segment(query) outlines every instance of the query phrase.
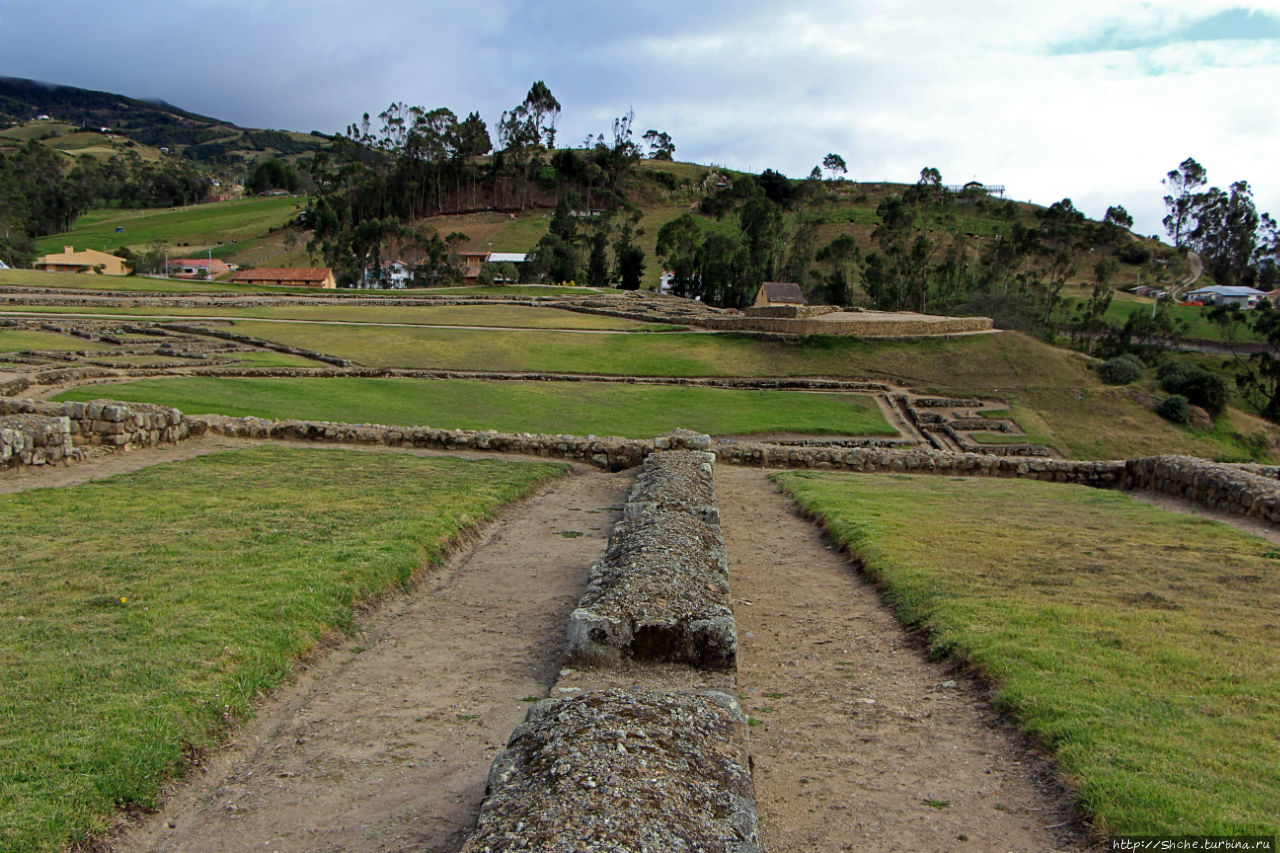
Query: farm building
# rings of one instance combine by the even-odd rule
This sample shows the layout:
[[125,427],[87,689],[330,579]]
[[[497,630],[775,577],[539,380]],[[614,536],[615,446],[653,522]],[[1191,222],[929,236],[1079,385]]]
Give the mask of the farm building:
[[531,256],[525,253],[510,253],[479,251],[471,251],[459,253],[463,263],[462,273],[463,277],[469,279],[478,278],[482,267],[485,263],[506,263],[521,264],[527,262]]
[[759,287],[752,307],[795,306],[803,306],[807,303],[799,284],[793,283],[765,282]]
[[212,279],[233,271],[234,267],[219,259],[197,258],[185,258],[181,259],[173,259],[168,262],[168,274],[172,277],[193,279],[198,278]]
[[331,268],[264,268],[237,272],[232,279],[232,283],[245,284],[332,289],[336,287],[336,281]]
[[114,255],[90,249],[77,252],[72,246],[66,246],[62,253],[44,255],[37,258],[33,264],[33,268],[38,270],[68,272],[88,272],[100,267],[103,274],[112,275],[126,275],[128,270],[123,259]]
[[1257,304],[1258,300],[1265,296],[1264,292],[1251,287],[1239,286],[1225,286],[1215,285],[1186,293],[1186,301],[1197,301],[1209,305],[1238,305],[1244,307],[1251,307]]

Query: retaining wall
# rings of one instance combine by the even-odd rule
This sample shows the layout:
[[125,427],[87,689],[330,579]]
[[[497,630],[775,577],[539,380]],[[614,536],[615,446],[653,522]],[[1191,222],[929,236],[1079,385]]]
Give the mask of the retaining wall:
[[884,338],[905,338],[930,337],[992,331],[994,323],[988,318],[942,318],[931,320],[873,320],[851,315],[828,315],[824,318],[794,319],[755,317],[709,317],[698,321],[699,326],[719,331],[752,331],[791,335],[839,335]]
[[33,415],[51,419],[64,419],[67,423],[70,440],[74,445],[105,445],[124,449],[176,442],[204,431],[198,419],[188,418],[176,409],[146,404],[103,401],[58,403],[0,396],[0,415]]
[[69,418],[27,414],[0,415],[0,468],[41,465],[62,462],[74,456],[75,452],[71,437]]

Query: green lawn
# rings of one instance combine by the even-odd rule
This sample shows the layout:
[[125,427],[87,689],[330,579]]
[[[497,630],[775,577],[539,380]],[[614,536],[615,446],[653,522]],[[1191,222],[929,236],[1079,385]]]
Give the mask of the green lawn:
[[[0,571],[0,850],[56,852],[104,830],[116,810],[136,805],[153,808],[162,783],[182,769],[189,750],[213,746],[231,723],[247,715],[253,698],[288,677],[294,661],[328,631],[352,628],[356,602],[400,585],[440,559],[442,548],[464,528],[565,469],[561,464],[480,462],[389,454],[257,448],[208,456],[74,487],[0,495],[5,547]],[[388,506],[412,506],[414,512],[385,512]]]
[[996,700],[1031,734],[1049,747],[1061,770],[1078,785],[1081,803],[1102,832],[1122,834],[1280,834],[1280,581],[1280,549],[1219,523],[1162,511],[1117,493],[1027,481],[802,473],[782,474],[778,479],[804,509],[815,513],[879,582],[904,623],[929,629],[934,652],[965,661],[994,682]]
[[112,386],[88,386],[65,392],[59,399],[89,400],[104,397],[174,406],[185,412],[451,428],[492,429],[502,431],[648,438],[681,427],[717,435],[746,435],[773,432],[852,435],[896,435],[872,399],[862,395],[742,390],[581,382],[496,382],[445,380],[342,378],[270,379],[193,377],[138,381]]
[[308,203],[305,197],[270,197],[234,200],[174,208],[138,210],[100,209],[89,212],[77,219],[70,231],[34,240],[37,255],[61,251],[64,246],[110,252],[123,246],[144,249],[156,241],[169,243],[172,257],[181,257],[186,250],[197,256],[205,256],[205,247],[214,246],[214,256],[229,254],[244,248],[245,241],[258,237],[294,218]]

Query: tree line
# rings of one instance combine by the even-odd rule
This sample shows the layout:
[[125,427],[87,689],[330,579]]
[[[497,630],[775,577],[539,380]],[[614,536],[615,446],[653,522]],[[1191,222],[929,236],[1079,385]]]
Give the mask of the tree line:
[[12,153],[0,153],[0,223],[4,227],[0,242],[0,259],[13,266],[28,265],[33,259],[32,239],[69,230],[75,219],[93,207],[166,207],[202,202],[209,194],[210,182],[194,164],[180,158],[167,157],[151,162],[132,152],[102,160],[83,156],[70,163],[66,157],[33,139]]
[[1204,260],[1206,272],[1219,284],[1252,286],[1264,290],[1275,289],[1280,280],[1280,231],[1274,218],[1269,213],[1257,211],[1248,181],[1236,180],[1225,191],[1215,186],[1204,189],[1208,184],[1207,170],[1190,156],[1167,174],[1163,182],[1170,192],[1164,198],[1167,214],[1162,222],[1177,248],[1195,250]]
[[[456,251],[463,235],[442,236],[416,222],[431,215],[489,211],[516,212],[533,205],[557,206],[571,202],[571,213],[594,210],[617,211],[626,206],[627,185],[635,163],[646,155],[634,132],[634,114],[630,111],[614,120],[610,135],[588,136],[581,149],[555,148],[561,105],[543,81],[534,82],[522,102],[503,112],[492,133],[477,111],[460,118],[449,108],[428,109],[395,102],[375,118],[366,114],[311,159],[309,176],[314,188],[309,223],[315,230],[308,248],[334,267],[341,281],[352,281],[381,266],[383,258],[408,250],[422,258],[419,268],[430,282],[457,276]],[[568,280],[579,277],[589,265],[579,267],[578,256],[587,241],[621,249],[628,282],[634,265],[634,231],[611,224],[591,228],[590,240],[566,219],[568,212],[558,218],[546,244],[543,264]],[[640,137],[654,159],[671,159],[675,147],[668,134],[651,129]],[[613,269],[604,279],[624,274],[601,260],[596,249],[592,273]]]

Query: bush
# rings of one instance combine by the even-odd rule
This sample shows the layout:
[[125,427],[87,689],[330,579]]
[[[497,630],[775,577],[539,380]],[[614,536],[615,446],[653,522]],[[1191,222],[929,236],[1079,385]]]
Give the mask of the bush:
[[1117,257],[1126,264],[1137,265],[1145,263],[1150,259],[1150,251],[1141,245],[1133,243],[1124,246],[1117,251]]
[[1225,410],[1228,398],[1228,388],[1225,380],[1220,376],[1198,365],[1184,361],[1171,361],[1160,367],[1157,374],[1161,389],[1171,394],[1184,396],[1189,403],[1205,409],[1214,418]]
[[1141,376],[1143,369],[1142,363],[1134,355],[1126,354],[1111,358],[1098,367],[1098,372],[1103,381],[1109,384],[1127,384],[1137,380]]
[[1187,398],[1177,393],[1164,399],[1156,409],[1156,413],[1167,420],[1180,424],[1186,424],[1189,417],[1189,406]]

